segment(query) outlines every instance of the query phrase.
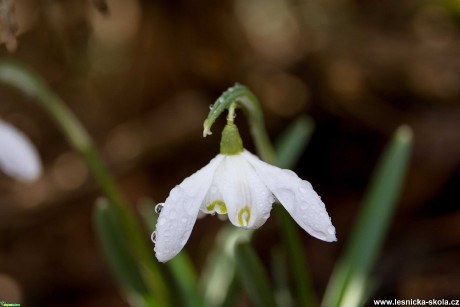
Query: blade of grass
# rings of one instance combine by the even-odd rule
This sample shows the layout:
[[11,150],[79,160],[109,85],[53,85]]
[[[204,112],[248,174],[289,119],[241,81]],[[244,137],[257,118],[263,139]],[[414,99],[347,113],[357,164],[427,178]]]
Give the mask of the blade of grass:
[[406,126],[401,126],[397,130],[385,150],[378,164],[363,202],[363,206],[352,232],[345,251],[335,268],[327,288],[323,303],[323,307],[346,306],[357,306],[362,303],[363,297],[366,293],[366,283],[371,269],[381,248],[386,233],[392,218],[396,202],[402,186],[408,164],[412,141],[412,130]]
[[264,267],[251,245],[247,243],[239,243],[235,249],[235,258],[239,275],[242,283],[246,289],[249,296],[254,306],[265,307],[273,307],[277,306],[269,281],[270,280],[264,268]]
[[161,306],[149,293],[148,288],[145,284],[134,258],[130,254],[126,238],[117,218],[116,214],[105,198],[100,198],[96,204],[94,212],[94,223],[99,241],[105,256],[112,271],[122,290],[125,294],[131,304],[135,306]]
[[[288,213],[280,206],[275,206],[276,214],[280,230],[287,249],[287,256],[289,260],[289,265],[295,281],[296,292],[300,306],[318,306],[317,299],[312,284],[310,273],[305,262],[306,258],[306,254],[301,242],[299,231]],[[308,143],[314,130],[314,122],[309,118],[304,116],[293,122],[282,134],[278,139],[276,143],[277,160],[281,168],[292,168],[297,162]]]

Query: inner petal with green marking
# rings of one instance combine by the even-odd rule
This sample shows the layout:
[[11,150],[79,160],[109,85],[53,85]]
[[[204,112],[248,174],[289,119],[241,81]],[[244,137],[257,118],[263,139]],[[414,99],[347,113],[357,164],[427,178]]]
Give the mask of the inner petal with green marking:
[[206,205],[206,209],[210,212],[216,212],[219,214],[227,214],[227,208],[225,204],[222,200],[216,200],[207,206]]
[[251,209],[246,205],[244,208],[239,211],[238,216],[238,222],[240,226],[244,227],[248,226],[251,216]]

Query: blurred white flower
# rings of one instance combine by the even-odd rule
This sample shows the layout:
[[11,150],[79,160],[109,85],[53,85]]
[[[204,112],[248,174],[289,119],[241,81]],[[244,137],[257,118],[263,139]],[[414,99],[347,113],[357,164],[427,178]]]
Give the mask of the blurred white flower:
[[0,120],[0,170],[13,178],[21,181],[28,182],[35,180],[42,174],[42,167],[40,159],[36,149],[29,139],[21,132],[8,123]]
[[257,157],[243,148],[238,154],[219,154],[207,165],[186,179],[179,185],[172,189],[161,210],[154,236],[156,258],[162,262],[166,262],[178,254],[187,242],[200,210],[205,213],[214,214],[228,214],[229,221],[236,226],[249,229],[261,227],[268,218],[275,198],[282,204],[292,217],[303,229],[316,238],[329,242],[336,241],[335,230],[324,204],[308,182],[299,178],[294,172],[273,166],[262,161]]

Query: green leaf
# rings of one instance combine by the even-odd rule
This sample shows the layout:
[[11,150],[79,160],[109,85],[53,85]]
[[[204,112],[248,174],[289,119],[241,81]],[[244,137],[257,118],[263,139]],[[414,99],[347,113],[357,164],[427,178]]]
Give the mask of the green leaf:
[[269,281],[270,280],[265,270],[263,265],[255,252],[248,243],[241,243],[236,246],[235,253],[235,257],[239,276],[254,306],[265,307],[273,307],[277,306]]
[[241,242],[249,242],[254,231],[242,229],[229,225],[220,230],[216,238],[216,242],[213,249],[208,257],[204,267],[200,282],[200,288],[203,289],[205,300],[210,306],[219,306],[233,299],[230,295],[235,294],[235,291],[228,290],[238,285],[234,280],[236,267],[234,253],[235,245]]
[[198,279],[194,268],[188,255],[184,250],[175,257],[166,263],[167,266],[173,277],[174,281],[177,285],[181,294],[185,306],[193,307],[197,307],[206,306],[203,299],[200,295],[197,288],[198,284],[197,281]]
[[105,198],[100,198],[96,204],[94,214],[94,221],[97,235],[104,254],[113,273],[121,288],[126,295],[131,304],[135,306],[161,306],[149,292],[148,288],[145,284],[142,275],[139,270],[135,260],[130,252],[124,233],[121,228],[116,214]]
[[236,273],[230,284],[227,290],[227,292],[223,301],[220,307],[231,307],[238,306],[237,304],[238,294],[240,293],[241,287],[238,276],[237,277]]
[[284,246],[278,246],[272,250],[271,259],[271,264],[272,272],[275,288],[275,297],[279,306],[288,307],[294,306],[293,298],[290,289],[289,275],[287,263],[287,259],[286,252]]
[[301,116],[288,126],[278,138],[275,143],[275,149],[277,157],[277,166],[284,168],[294,168],[309,142],[314,129],[314,121],[310,118],[306,116]]
[[123,229],[122,233],[126,236],[126,248],[134,257],[145,284],[151,293],[155,293],[155,297],[165,306],[170,306],[170,294],[163,280],[159,267],[153,259],[151,249],[145,234],[139,225],[129,205],[120,191],[108,169],[93,145],[92,139],[74,114],[37,73],[22,63],[12,60],[0,60],[0,81],[6,84],[18,89],[32,98],[43,107],[67,139],[70,145],[83,157],[90,172],[109,201],[110,206],[117,218],[117,224]]
[[306,254],[300,238],[299,232],[291,217],[282,206],[276,206],[275,208],[277,215],[279,225],[289,261],[289,266],[293,275],[295,282],[296,293],[299,301],[299,305],[304,306],[317,306],[317,299],[313,287],[310,272],[306,264]]
[[343,255],[338,262],[328,285],[323,303],[323,307],[344,306],[358,306],[362,304],[367,291],[366,284],[369,278],[369,274],[381,249],[386,234],[393,215],[394,209],[403,184],[409,159],[412,142],[412,130],[406,126],[400,126],[387,146],[377,166],[376,170],[364,199],[362,208],[357,221],[352,231],[349,242]]

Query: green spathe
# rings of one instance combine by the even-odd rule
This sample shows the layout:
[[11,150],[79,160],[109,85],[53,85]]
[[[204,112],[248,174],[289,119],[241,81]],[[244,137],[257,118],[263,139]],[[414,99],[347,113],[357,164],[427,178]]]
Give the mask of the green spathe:
[[226,155],[233,155],[241,153],[243,150],[243,144],[237,126],[233,123],[227,123],[222,132],[222,136],[220,146],[220,153]]

